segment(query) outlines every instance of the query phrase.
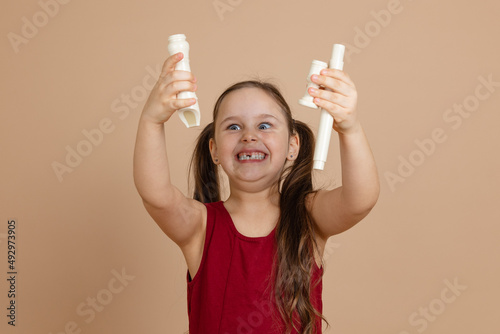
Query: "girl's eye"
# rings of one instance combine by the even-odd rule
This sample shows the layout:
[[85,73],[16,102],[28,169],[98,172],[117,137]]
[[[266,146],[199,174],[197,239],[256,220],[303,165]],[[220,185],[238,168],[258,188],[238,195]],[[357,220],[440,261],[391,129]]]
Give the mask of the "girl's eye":
[[272,126],[268,123],[263,123],[259,125],[259,129],[263,130],[268,129]]
[[234,124],[231,125],[227,128],[230,130],[237,130],[241,128],[238,126],[239,125]]

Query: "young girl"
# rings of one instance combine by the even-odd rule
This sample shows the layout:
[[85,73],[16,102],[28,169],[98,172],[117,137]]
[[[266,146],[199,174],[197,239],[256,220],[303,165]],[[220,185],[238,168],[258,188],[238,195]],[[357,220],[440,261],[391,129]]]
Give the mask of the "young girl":
[[[167,236],[180,247],[187,263],[188,305],[189,329],[191,334],[304,333],[321,333],[322,301],[323,250],[329,237],[347,230],[366,216],[376,203],[379,193],[379,184],[374,158],[356,113],[357,92],[353,82],[342,70],[325,69],[311,81],[331,90],[308,90],[316,104],[329,112],[334,118],[333,128],[338,132],[342,167],[342,186],[332,190],[313,190],[312,183],[314,136],[307,125],[292,118],[290,109],[278,90],[271,84],[254,81],[240,82],[230,87],[219,97],[214,109],[213,122],[207,125],[200,135],[191,164],[194,174],[195,186],[193,199],[185,196],[171,182],[165,142],[164,124],[176,110],[195,104],[195,99],[176,99],[176,93],[183,91],[197,91],[196,80],[192,73],[173,70],[184,55],[179,53],[169,57],[164,63],[162,72],[145,105],[139,122],[134,159],[134,181],[148,212]],[[219,169],[228,176],[230,195],[222,203],[219,192]]]

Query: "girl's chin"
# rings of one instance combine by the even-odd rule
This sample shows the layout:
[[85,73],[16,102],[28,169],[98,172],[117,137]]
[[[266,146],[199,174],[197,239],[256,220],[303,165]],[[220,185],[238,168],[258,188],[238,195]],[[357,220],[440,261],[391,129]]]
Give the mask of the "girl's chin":
[[[271,186],[275,184],[278,180],[281,172],[281,169],[275,171],[275,173],[270,172],[268,169],[265,170],[257,168],[251,168],[256,165],[248,164],[242,164],[238,170],[233,173],[225,173],[228,175],[229,181],[237,183],[242,182],[246,183],[257,182],[262,181],[260,182],[269,183],[267,186]],[[274,177],[271,177],[270,174],[274,174]]]

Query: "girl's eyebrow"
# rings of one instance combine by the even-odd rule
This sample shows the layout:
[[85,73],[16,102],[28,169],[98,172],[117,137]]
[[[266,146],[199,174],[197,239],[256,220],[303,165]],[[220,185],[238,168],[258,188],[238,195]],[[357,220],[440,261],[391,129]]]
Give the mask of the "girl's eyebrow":
[[[275,116],[271,114],[266,114],[264,113],[259,115],[256,117],[261,119],[266,118],[272,118],[279,122],[279,119]],[[229,121],[238,120],[243,117],[240,116],[230,116],[222,120],[220,124],[222,124]]]

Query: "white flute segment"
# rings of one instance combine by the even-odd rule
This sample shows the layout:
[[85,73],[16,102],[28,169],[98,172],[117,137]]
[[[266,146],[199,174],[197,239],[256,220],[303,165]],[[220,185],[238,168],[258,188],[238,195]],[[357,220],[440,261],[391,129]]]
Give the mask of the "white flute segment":
[[324,69],[328,68],[328,64],[325,62],[320,61],[316,60],[313,60],[307,78],[307,86],[306,91],[304,95],[300,100],[299,98],[299,104],[303,105],[308,107],[317,109],[319,107],[313,102],[313,98],[308,92],[309,88],[313,87],[314,88],[319,89],[318,85],[311,81],[311,76],[314,75],[319,75],[322,69]]
[[[177,63],[175,69],[191,72],[189,61],[189,44],[186,40],[186,36],[183,34],[170,35],[168,39],[168,49],[170,56],[182,51],[184,57],[181,61]],[[188,127],[200,126],[201,115],[200,117],[200,111],[198,103],[198,99],[195,93],[190,91],[185,91],[177,94],[177,98],[184,99],[195,98],[196,102],[194,105],[178,110],[179,119]]]
[[[325,110],[321,109],[320,123],[319,125],[314,154],[314,158],[313,169],[323,170],[327,159],[328,152],[332,129],[333,123],[333,117]],[[340,44],[334,44],[332,53],[332,57],[329,64],[329,68],[343,70],[343,59],[345,50],[345,46]]]

